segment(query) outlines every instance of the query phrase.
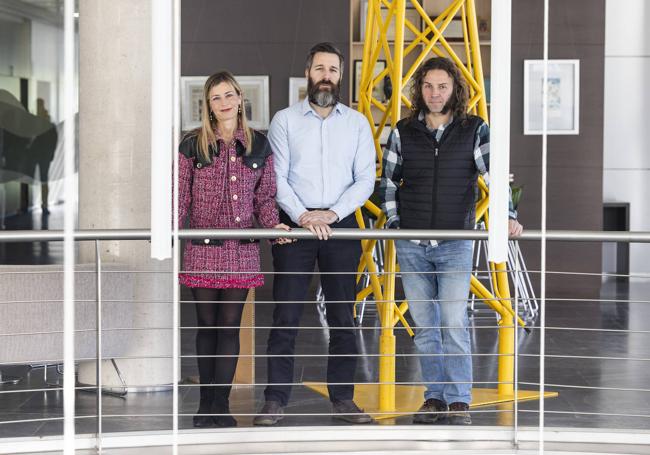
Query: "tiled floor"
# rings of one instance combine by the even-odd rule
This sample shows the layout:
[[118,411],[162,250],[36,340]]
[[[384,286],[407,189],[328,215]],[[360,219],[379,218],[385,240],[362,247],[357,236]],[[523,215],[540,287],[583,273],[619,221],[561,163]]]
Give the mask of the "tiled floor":
[[[545,425],[552,427],[595,427],[625,429],[650,429],[650,393],[646,390],[650,381],[650,334],[646,328],[650,317],[650,282],[624,284],[604,283],[598,300],[579,302],[565,300],[549,301],[546,310],[546,337],[545,381],[547,390],[559,392],[559,397],[545,400]],[[62,391],[11,393],[44,386],[43,370],[19,366],[2,369],[4,373],[23,377],[21,384],[0,386],[0,437],[36,436],[62,434],[62,421],[9,422],[62,416]],[[152,393],[130,393],[124,398],[103,396],[103,431],[108,432],[170,429],[171,417],[150,415],[172,413],[171,392]],[[299,384],[295,388],[282,426],[323,425],[337,424],[328,416],[306,415],[329,413],[330,407],[327,399]],[[519,331],[518,377],[521,389],[536,389],[539,378],[540,329],[534,326],[531,334]],[[303,321],[304,327],[319,327],[300,331],[297,352],[303,354],[327,354],[327,330],[321,327],[322,318],[315,304],[306,309]],[[60,261],[60,251],[54,246],[24,244],[1,247],[0,256],[5,263],[50,263]],[[475,354],[494,354],[497,344],[496,320],[488,313],[481,313],[473,319],[472,334]],[[397,381],[417,381],[419,377],[413,342],[404,330],[397,330]],[[231,394],[232,410],[234,414],[252,414],[261,406],[263,386],[238,388]],[[472,414],[475,425],[514,425],[513,405],[479,408]],[[323,380],[325,371],[326,357],[303,358],[296,359],[296,382]],[[484,387],[493,387],[497,376],[497,358],[491,355],[479,355],[474,358],[474,379]],[[369,309],[358,339],[361,352],[377,353],[379,329],[375,315]],[[270,280],[257,294],[256,327],[267,327],[271,325]],[[356,375],[357,383],[378,381],[377,357],[359,359]],[[539,401],[519,403],[518,424],[534,426],[538,423]],[[76,405],[78,416],[93,416],[96,408],[96,395],[78,392]],[[182,387],[180,412],[192,415],[197,406],[198,392],[196,388]],[[94,433],[97,419],[90,417],[77,420],[77,433]],[[265,353],[268,329],[258,329],[256,333],[256,352]],[[193,304],[182,305],[182,325],[194,325]],[[182,353],[193,353],[193,332],[182,333]],[[196,369],[192,359],[182,359],[182,377],[196,375]],[[260,358],[256,363],[257,382],[266,382],[266,362]],[[392,420],[384,420],[382,424],[409,424],[412,418],[406,416]],[[237,416],[239,426],[251,426],[252,416]],[[191,415],[180,420],[181,428],[191,428]],[[47,371],[51,379],[57,376],[53,367]],[[595,330],[564,330],[576,327]],[[604,302],[610,299],[620,299],[624,302]],[[183,300],[191,297],[184,290]],[[579,359],[574,356],[586,356],[595,358]],[[641,301],[627,304],[625,300]]]

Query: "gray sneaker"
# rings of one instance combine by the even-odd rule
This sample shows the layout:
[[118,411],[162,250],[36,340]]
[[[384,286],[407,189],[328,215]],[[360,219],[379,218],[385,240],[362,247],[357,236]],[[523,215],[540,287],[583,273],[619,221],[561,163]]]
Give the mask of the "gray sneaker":
[[284,412],[283,408],[279,402],[275,401],[266,401],[259,413],[253,420],[253,425],[260,426],[272,426],[278,423],[284,416]]
[[371,416],[367,414],[355,404],[353,400],[345,400],[341,401],[336,401],[332,402],[333,412],[334,413],[333,418],[345,421],[349,423],[358,424],[364,424],[374,422],[374,420]]
[[470,425],[472,421],[469,411],[469,405],[465,403],[461,402],[454,402],[449,405],[448,424],[453,425]]
[[443,401],[436,399],[427,399],[413,417],[413,424],[433,424],[443,419],[447,410],[447,405]]

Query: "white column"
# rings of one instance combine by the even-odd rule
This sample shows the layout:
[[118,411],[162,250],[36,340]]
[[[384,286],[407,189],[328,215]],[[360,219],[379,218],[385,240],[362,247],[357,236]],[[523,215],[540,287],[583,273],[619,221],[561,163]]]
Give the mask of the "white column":
[[152,39],[151,106],[151,226],[152,233],[151,244],[151,257],[157,259],[166,259],[171,258],[172,253],[171,240],[171,222],[161,222],[161,220],[172,220],[170,196],[171,192],[172,146],[173,94],[173,36],[172,30],[173,8],[172,0],[152,0]]
[[492,0],[491,72],[490,155],[489,190],[489,260],[498,263],[505,262],[507,258],[508,224],[508,202],[510,135],[510,99],[511,77],[511,0]]
[[[81,1],[79,24],[80,39],[79,192],[79,229],[120,228],[150,228],[151,204],[151,143],[151,64],[152,60],[151,5],[149,1],[113,0],[109,1]],[[140,272],[132,274],[124,286],[132,288],[133,302],[111,302],[111,289],[103,290],[105,329],[112,327],[152,328],[148,330],[115,331],[105,330],[103,338],[105,357],[141,356],[150,358],[116,361],[129,386],[156,386],[172,384],[172,366],[170,358],[154,358],[172,355],[172,288],[171,261],[152,261],[149,242],[102,242],[102,262]],[[84,362],[79,369],[79,382],[95,383],[95,362]],[[113,365],[104,363],[102,382],[107,386],[119,386]],[[94,262],[93,247],[81,248],[81,262]],[[167,327],[167,330],[155,330],[154,327]]]

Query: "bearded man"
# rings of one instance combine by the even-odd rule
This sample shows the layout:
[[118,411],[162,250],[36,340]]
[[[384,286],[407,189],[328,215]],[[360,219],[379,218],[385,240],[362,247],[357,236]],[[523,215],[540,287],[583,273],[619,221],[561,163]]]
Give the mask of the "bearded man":
[[[458,67],[448,58],[434,57],[424,62],[414,74],[411,92],[412,114],[399,122],[389,137],[386,151],[383,155],[380,188],[383,209],[387,217],[386,227],[412,229],[474,229],[478,174],[489,180],[489,126],[479,117],[467,114],[469,91]],[[418,240],[398,239],[395,244],[404,292],[409,302],[409,312],[416,326],[415,340],[425,389],[424,402],[414,417],[414,423],[431,424],[445,421],[450,424],[461,425],[471,424],[472,357],[467,304],[470,287],[473,248],[471,240]],[[519,236],[523,230],[511,201],[509,215],[509,236]]]
[[273,295],[275,302],[273,325],[268,341],[268,385],[265,390],[265,403],[254,421],[255,425],[274,426],[283,416],[283,409],[288,403],[294,376],[294,348],[304,304],[316,262],[321,273],[320,279],[326,301],[327,322],[330,328],[327,374],[328,390],[334,417],[352,423],[368,423],[372,421],[353,401],[357,349],[353,313],[355,297],[355,274],[361,254],[360,241],[329,239],[333,228],[358,228],[354,213],[368,198],[374,189],[375,175],[375,153],[371,131],[366,117],[339,102],[344,63],[342,53],[330,43],[319,43],[308,52],[305,75],[308,79],[308,98],[275,114],[269,130],[269,139],[273,151],[277,185],[277,200],[282,221],[290,226],[308,228],[316,237],[272,247],[274,271]]

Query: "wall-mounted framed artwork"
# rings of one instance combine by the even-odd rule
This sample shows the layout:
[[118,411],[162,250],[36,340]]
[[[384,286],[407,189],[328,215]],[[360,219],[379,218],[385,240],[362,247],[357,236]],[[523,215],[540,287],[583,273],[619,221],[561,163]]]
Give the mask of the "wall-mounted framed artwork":
[[[234,76],[242,89],[244,99],[242,105],[250,127],[262,130],[268,129],[269,123],[269,75],[261,76]],[[203,99],[203,87],[208,76],[189,76],[181,78],[181,127],[184,132],[200,126],[201,122],[201,114]]]
[[242,89],[244,97],[242,104],[250,127],[261,130],[267,130],[269,126],[269,75],[259,76],[234,76]]
[[303,77],[289,77],[289,106],[294,104],[303,100],[307,97],[307,78]]
[[203,100],[203,88],[208,76],[190,76],[186,77],[181,77],[181,130],[188,131],[201,126],[201,115]]
[[[548,78],[547,135],[579,135],[579,105],[580,69],[579,60],[548,60]],[[524,135],[542,135],[542,115],[544,64],[544,60],[524,60]]]

